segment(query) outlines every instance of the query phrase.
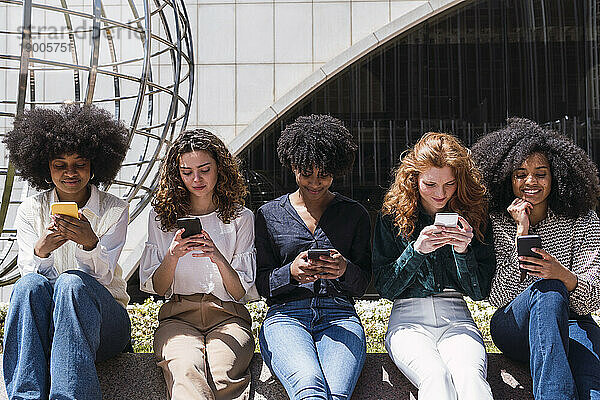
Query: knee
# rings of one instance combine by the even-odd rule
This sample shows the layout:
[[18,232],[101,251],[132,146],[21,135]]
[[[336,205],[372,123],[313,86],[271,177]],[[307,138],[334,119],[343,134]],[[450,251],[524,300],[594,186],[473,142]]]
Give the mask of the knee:
[[423,376],[422,382],[431,381],[448,383],[452,383],[452,376],[447,368],[440,366],[432,366],[429,370],[424,373]]
[[84,279],[83,275],[88,275],[81,271],[69,270],[59,275],[55,283],[55,290],[67,290],[76,291],[84,287]]
[[183,359],[172,359],[174,360],[169,360],[166,366],[168,368],[169,372],[173,378],[174,383],[175,382],[183,380],[196,380],[199,375],[205,376],[200,371],[202,370],[196,366],[191,360]]
[[421,371],[418,377],[417,387],[419,390],[423,388],[436,388],[439,390],[454,392],[454,385],[453,378],[449,370],[443,366],[439,365],[433,365],[426,370]]
[[51,299],[51,286],[47,278],[37,273],[30,273],[20,278],[14,285],[10,300],[11,304],[24,300],[43,298]]
[[320,396],[326,396],[327,391],[326,384],[320,376],[304,373],[302,373],[298,376],[294,376],[291,385],[293,389],[293,399],[317,399],[322,397]]
[[74,300],[79,299],[86,294],[86,277],[90,276],[81,271],[70,270],[60,274],[55,283],[54,288],[54,296],[55,302],[66,299],[70,299]]
[[563,282],[555,279],[542,279],[532,284],[532,290],[536,297],[544,299],[538,303],[548,313],[552,311],[561,311],[568,310],[569,303],[568,292]]
[[565,284],[561,281],[557,279],[540,279],[532,284],[532,289],[539,292],[543,293],[547,293],[554,292],[566,295],[568,294]]
[[481,379],[486,380],[486,375],[487,375],[485,367],[481,367],[473,365],[464,365],[464,364],[452,369],[451,377],[454,382],[469,383],[474,383]]

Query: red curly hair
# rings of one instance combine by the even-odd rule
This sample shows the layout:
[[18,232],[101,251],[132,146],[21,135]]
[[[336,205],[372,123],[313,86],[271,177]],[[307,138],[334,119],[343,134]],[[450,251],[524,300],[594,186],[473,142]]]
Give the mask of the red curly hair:
[[429,132],[422,136],[412,149],[406,151],[401,157],[401,161],[394,173],[395,178],[384,198],[382,209],[382,215],[392,215],[395,223],[401,234],[408,238],[414,233],[418,212],[419,197],[418,179],[420,174],[430,168],[443,168],[447,166],[451,168],[457,182],[457,190],[447,203],[447,207],[449,211],[458,213],[464,217],[473,228],[475,235],[482,241],[486,225],[487,215],[486,189],[483,183],[482,175],[476,167],[470,155],[470,150],[463,146],[457,138],[449,134]]

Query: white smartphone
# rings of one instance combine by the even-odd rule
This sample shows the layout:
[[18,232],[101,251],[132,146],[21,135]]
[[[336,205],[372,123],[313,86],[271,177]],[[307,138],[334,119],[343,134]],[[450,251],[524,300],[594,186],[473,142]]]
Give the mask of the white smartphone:
[[442,226],[447,227],[457,227],[458,223],[458,214],[456,213],[436,213],[435,218],[434,225]]

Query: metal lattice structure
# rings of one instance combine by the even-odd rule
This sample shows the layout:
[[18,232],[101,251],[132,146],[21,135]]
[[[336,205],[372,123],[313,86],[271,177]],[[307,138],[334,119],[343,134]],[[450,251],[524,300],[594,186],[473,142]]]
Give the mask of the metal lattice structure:
[[[0,23],[0,82],[6,82],[6,97],[0,97],[0,136],[11,129],[13,117],[27,109],[38,106],[57,107],[66,102],[93,104],[107,109],[128,126],[130,147],[118,177],[110,186],[104,188],[130,202],[130,220],[135,219],[149,202],[158,180],[158,168],[166,147],[177,133],[186,128],[194,85],[192,34],[184,0],[94,0],[84,3],[73,0],[0,0],[0,16],[5,12],[7,27]],[[0,168],[0,186],[3,190],[0,211],[0,286],[12,283],[17,277],[14,219],[17,205],[33,191],[16,176],[13,166],[8,163],[4,147],[0,146],[4,161]]]

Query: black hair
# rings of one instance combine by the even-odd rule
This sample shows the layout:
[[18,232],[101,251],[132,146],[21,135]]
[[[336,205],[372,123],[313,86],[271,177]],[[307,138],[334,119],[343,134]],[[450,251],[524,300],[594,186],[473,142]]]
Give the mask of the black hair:
[[574,218],[596,208],[600,194],[600,188],[597,167],[584,151],[567,137],[557,132],[545,128],[530,120],[523,118],[509,118],[507,122],[507,126],[482,137],[472,148],[472,154],[483,175],[490,197],[490,211],[503,213],[514,199],[512,188],[512,174],[532,153],[542,153],[548,160],[551,172],[551,189],[548,201],[549,206],[556,214]]
[[350,133],[339,119],[326,115],[314,115],[298,117],[293,123],[286,126],[278,141],[277,152],[280,161],[285,167],[296,168],[306,174],[312,174],[314,166],[319,169],[320,174],[330,174],[334,176],[341,176],[351,170],[354,160],[354,154],[357,148]]
[[75,153],[90,161],[92,178],[89,183],[96,185],[103,183],[110,183],[115,177],[125,157],[128,147],[127,130],[123,123],[114,119],[108,111],[92,105],[81,106],[75,105],[64,105],[60,109],[36,108],[26,111],[15,118],[13,130],[9,131],[3,141],[8,148],[10,161],[20,173],[22,178],[26,180],[36,189],[45,190],[54,187],[50,175],[49,162],[61,156]]

